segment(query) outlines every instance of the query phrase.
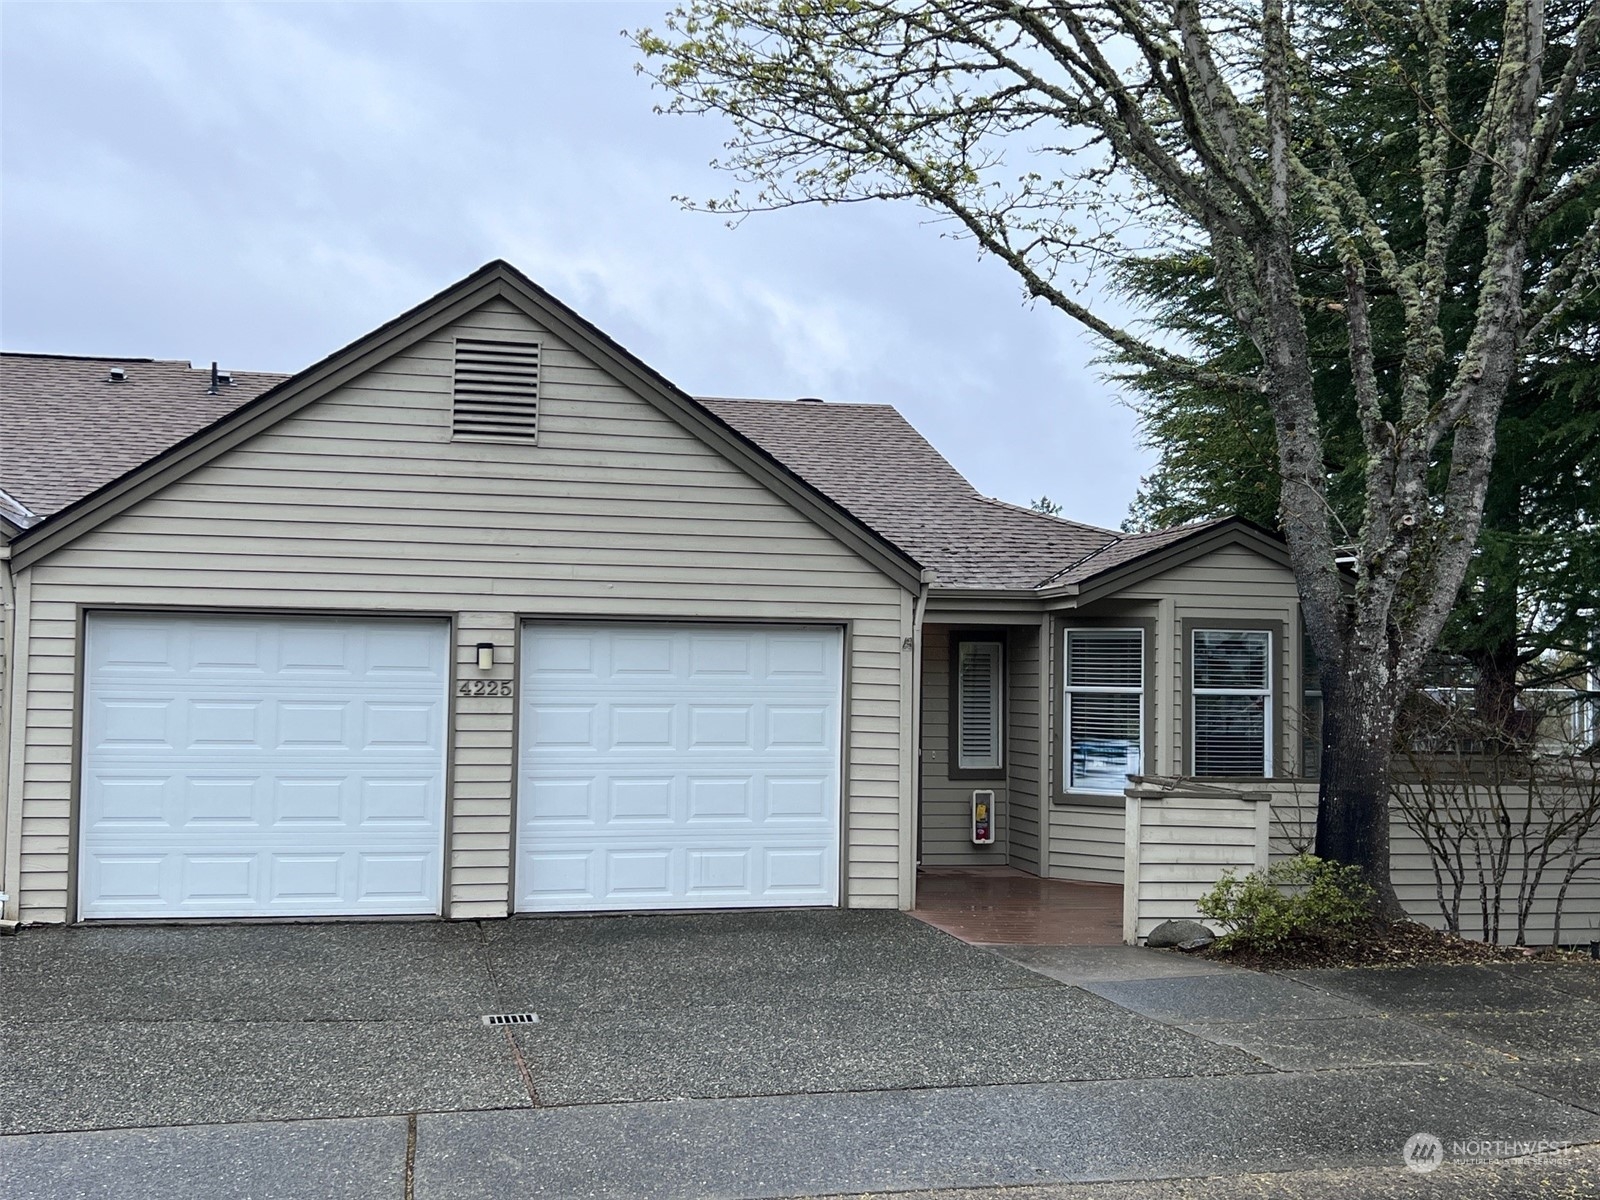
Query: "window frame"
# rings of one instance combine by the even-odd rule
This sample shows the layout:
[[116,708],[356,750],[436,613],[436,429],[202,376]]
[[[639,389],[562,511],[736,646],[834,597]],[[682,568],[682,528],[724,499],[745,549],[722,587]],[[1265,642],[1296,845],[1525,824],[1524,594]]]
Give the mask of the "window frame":
[[[951,632],[948,671],[948,733],[946,775],[951,780],[1005,781],[1007,777],[1007,756],[1009,686],[1007,637],[1003,629],[960,629]],[[995,742],[996,762],[994,766],[966,767],[961,766],[961,690],[959,686],[962,646],[969,643],[992,644],[997,647],[997,664],[995,686]]]
[[[1185,725],[1186,742],[1184,759],[1189,779],[1251,780],[1274,778],[1280,756],[1278,743],[1282,735],[1282,690],[1279,678],[1283,639],[1282,629],[1265,622],[1196,619],[1184,621],[1183,642],[1186,657],[1184,697],[1187,714]],[[1196,697],[1202,695],[1263,696],[1263,773],[1259,775],[1217,774],[1200,775],[1197,771],[1198,726]],[[1195,684],[1196,655],[1195,650],[1196,635],[1201,633],[1260,634],[1266,638],[1265,667],[1265,689],[1208,688],[1198,689]]]
[[[1149,708],[1150,702],[1152,631],[1148,623],[1137,621],[1113,621],[1100,624],[1063,624],[1060,635],[1060,694],[1062,707],[1060,769],[1061,792],[1065,797],[1124,798],[1126,779],[1114,789],[1091,788],[1075,785],[1073,775],[1072,730],[1072,698],[1075,693],[1091,695],[1134,695],[1138,696],[1140,773],[1146,773],[1150,757],[1149,735],[1151,724]],[[1136,689],[1125,687],[1074,687],[1071,682],[1071,647],[1073,634],[1094,635],[1136,633],[1140,639],[1140,686]]]

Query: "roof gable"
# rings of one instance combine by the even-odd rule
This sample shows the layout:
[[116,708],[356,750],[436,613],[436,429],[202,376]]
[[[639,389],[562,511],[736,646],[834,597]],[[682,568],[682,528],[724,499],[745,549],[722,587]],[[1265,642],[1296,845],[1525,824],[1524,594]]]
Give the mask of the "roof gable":
[[1105,550],[1074,565],[1040,589],[1045,598],[1072,598],[1079,606],[1104,598],[1228,545],[1241,545],[1287,570],[1293,570],[1282,537],[1243,518],[1233,516],[1146,534],[1128,535]]
[[915,588],[921,569],[912,557],[716,415],[705,408],[508,264],[497,261],[294,376],[285,378],[24,531],[13,544],[14,563],[23,567],[92,529],[149,493],[198,468],[497,297],[515,306],[748,473],[902,585]]

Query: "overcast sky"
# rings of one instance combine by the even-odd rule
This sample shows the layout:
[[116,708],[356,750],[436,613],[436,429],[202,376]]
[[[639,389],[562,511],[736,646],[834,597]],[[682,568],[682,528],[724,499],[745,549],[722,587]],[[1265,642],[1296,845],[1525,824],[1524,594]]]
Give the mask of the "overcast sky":
[[1020,503],[1047,492],[1079,520],[1120,525],[1149,456],[1136,447],[1133,417],[1091,367],[1094,346],[1061,315],[1025,306],[1012,275],[908,206],[854,206],[757,216],[731,231],[717,217],[681,211],[673,195],[713,196],[729,185],[706,166],[726,132],[715,120],[660,117],[621,30],[659,21],[660,4],[267,5],[6,3],[0,6],[0,184],[0,327],[5,349],[192,359],[239,369],[298,370],[495,257],[510,260],[686,390],[702,395],[798,396],[894,404],[984,492]]

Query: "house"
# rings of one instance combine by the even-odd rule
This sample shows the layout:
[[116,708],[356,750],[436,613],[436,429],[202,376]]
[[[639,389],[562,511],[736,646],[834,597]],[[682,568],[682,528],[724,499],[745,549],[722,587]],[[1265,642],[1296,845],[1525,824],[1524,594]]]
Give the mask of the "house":
[[1041,515],[982,496],[891,407],[690,397],[507,264],[495,262],[295,376],[229,373],[161,361],[18,354],[4,357],[0,517],[4,591],[0,857],[6,919],[32,922],[417,914],[476,919],[531,912],[828,905],[912,907],[919,865],[1006,864],[1051,878],[1120,881],[1125,777],[1137,772],[1259,778],[1297,770],[1300,638],[1294,585],[1279,541],[1239,520],[1131,536]]

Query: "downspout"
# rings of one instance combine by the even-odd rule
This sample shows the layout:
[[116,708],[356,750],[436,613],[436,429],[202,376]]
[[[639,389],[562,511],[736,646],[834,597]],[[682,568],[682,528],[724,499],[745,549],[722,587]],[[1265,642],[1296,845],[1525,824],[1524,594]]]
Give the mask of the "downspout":
[[16,925],[20,898],[16,882],[11,879],[9,833],[12,802],[9,787],[13,730],[12,681],[16,656],[16,606],[10,543],[0,544],[0,934],[12,932]]
[[931,584],[935,576],[933,570],[925,569],[921,572],[919,591],[914,604],[912,644],[912,708],[911,715],[913,752],[911,762],[912,817],[911,830],[913,857],[912,890],[912,906],[916,903],[916,873],[921,864],[920,818],[921,814],[922,749],[923,637],[925,613]]

